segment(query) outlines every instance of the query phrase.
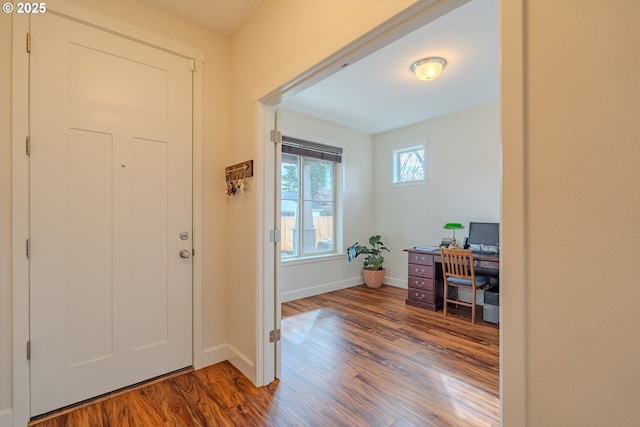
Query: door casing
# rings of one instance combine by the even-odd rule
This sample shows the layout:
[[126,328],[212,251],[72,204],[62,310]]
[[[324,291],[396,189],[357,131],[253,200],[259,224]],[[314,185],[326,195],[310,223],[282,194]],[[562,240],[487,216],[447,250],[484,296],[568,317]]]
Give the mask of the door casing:
[[[27,359],[27,344],[29,340],[29,265],[25,248],[29,233],[29,163],[25,148],[25,142],[29,132],[29,106],[28,102],[29,56],[25,44],[26,36],[29,31],[29,16],[25,14],[13,14],[12,72],[12,257],[13,383],[13,405],[12,416],[14,425],[27,425],[30,418],[30,386],[29,363]],[[129,25],[117,20],[60,0],[54,5],[47,5],[47,12],[64,16],[191,59],[195,68],[193,76],[193,154],[192,165],[193,199],[192,203],[193,219],[193,248],[196,254],[193,258],[193,365],[195,369],[203,367],[202,328],[202,309],[200,304],[202,293],[202,262],[198,254],[202,254],[202,162],[200,154],[202,150],[202,73],[198,72],[205,59],[203,51]]]

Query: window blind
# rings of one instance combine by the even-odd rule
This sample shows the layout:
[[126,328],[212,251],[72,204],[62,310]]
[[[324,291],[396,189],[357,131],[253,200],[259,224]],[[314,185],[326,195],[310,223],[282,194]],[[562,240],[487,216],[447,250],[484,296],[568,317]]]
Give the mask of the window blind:
[[321,144],[283,135],[282,138],[282,153],[294,154],[323,160],[328,160],[337,163],[341,163],[342,148]]

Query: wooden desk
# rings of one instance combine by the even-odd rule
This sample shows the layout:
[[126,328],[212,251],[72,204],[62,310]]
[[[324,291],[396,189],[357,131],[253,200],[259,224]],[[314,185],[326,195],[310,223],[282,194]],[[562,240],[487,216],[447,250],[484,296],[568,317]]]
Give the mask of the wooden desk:
[[[408,254],[408,291],[406,304],[427,309],[433,311],[437,311],[443,308],[443,281],[440,251],[430,251],[411,249],[405,249]],[[499,272],[499,255],[484,255],[474,254],[474,266],[477,274],[490,275],[498,276]]]

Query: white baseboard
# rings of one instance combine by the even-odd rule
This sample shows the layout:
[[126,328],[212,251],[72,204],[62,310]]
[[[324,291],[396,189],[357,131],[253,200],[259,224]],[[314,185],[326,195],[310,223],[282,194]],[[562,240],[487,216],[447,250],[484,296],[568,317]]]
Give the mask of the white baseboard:
[[[255,384],[255,373],[254,362],[239,351],[234,347],[226,343],[218,346],[208,348],[203,350],[201,358],[202,366],[195,366],[195,369],[200,369],[227,360],[231,363]],[[363,284],[364,282],[362,277],[358,277],[347,280],[320,285],[283,293],[280,301],[285,302],[317,295]],[[386,285],[402,288],[407,288],[407,280],[388,277],[384,280]],[[0,427],[6,427],[2,422],[2,414],[0,411]]]
[[195,369],[198,369],[228,360],[229,356],[229,349],[227,344],[217,346],[208,348],[203,350],[201,360],[203,365],[199,366],[194,366]]
[[309,297],[322,294],[363,284],[364,282],[362,277],[359,277],[351,279],[335,282],[318,285],[314,286],[281,293],[281,302],[286,302]]
[[234,347],[230,345],[227,345],[229,352],[229,356],[228,361],[232,364],[239,370],[254,384],[256,384],[255,370],[254,366],[254,362],[244,355]]
[[[254,363],[249,358],[244,355],[233,346],[225,343],[225,344],[205,349],[202,354],[202,366],[194,367],[196,369],[200,369],[218,363],[225,361],[229,361],[255,384],[255,374]],[[3,427],[0,423],[0,427]]]
[[395,287],[407,289],[408,287],[408,283],[407,279],[402,279],[390,277],[386,276],[388,277],[385,277],[384,284]]
[[5,409],[0,411],[0,427],[13,427],[13,411],[10,407],[9,409]]
[[[364,284],[363,277],[358,277],[342,281],[329,283],[285,292],[281,293],[281,302],[286,302],[309,297]],[[402,279],[390,277],[385,277],[384,285],[387,285],[405,289],[408,288],[407,279]]]

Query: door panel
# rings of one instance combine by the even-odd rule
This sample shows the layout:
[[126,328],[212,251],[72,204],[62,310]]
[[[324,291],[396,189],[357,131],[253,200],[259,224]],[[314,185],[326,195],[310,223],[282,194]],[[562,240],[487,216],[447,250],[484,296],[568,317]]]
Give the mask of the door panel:
[[69,295],[76,296],[67,300],[68,325],[69,329],[69,363],[74,366],[113,355],[113,319],[111,311],[112,303],[112,258],[113,248],[111,236],[112,231],[111,196],[113,191],[112,178],[112,137],[107,134],[69,129],[67,150],[82,160],[68,163],[68,214],[67,237],[59,237],[66,240],[69,245],[69,252],[65,255],[68,263],[74,266],[73,272],[68,271],[65,278]]
[[192,361],[192,282],[191,259],[178,256],[181,249],[191,250],[191,240],[180,240],[182,230],[191,234],[192,78],[189,60],[50,13],[31,18],[32,49],[30,56],[30,113],[32,150],[30,160],[30,236],[32,247],[30,260],[31,398],[32,415],[37,415],[190,365]]

